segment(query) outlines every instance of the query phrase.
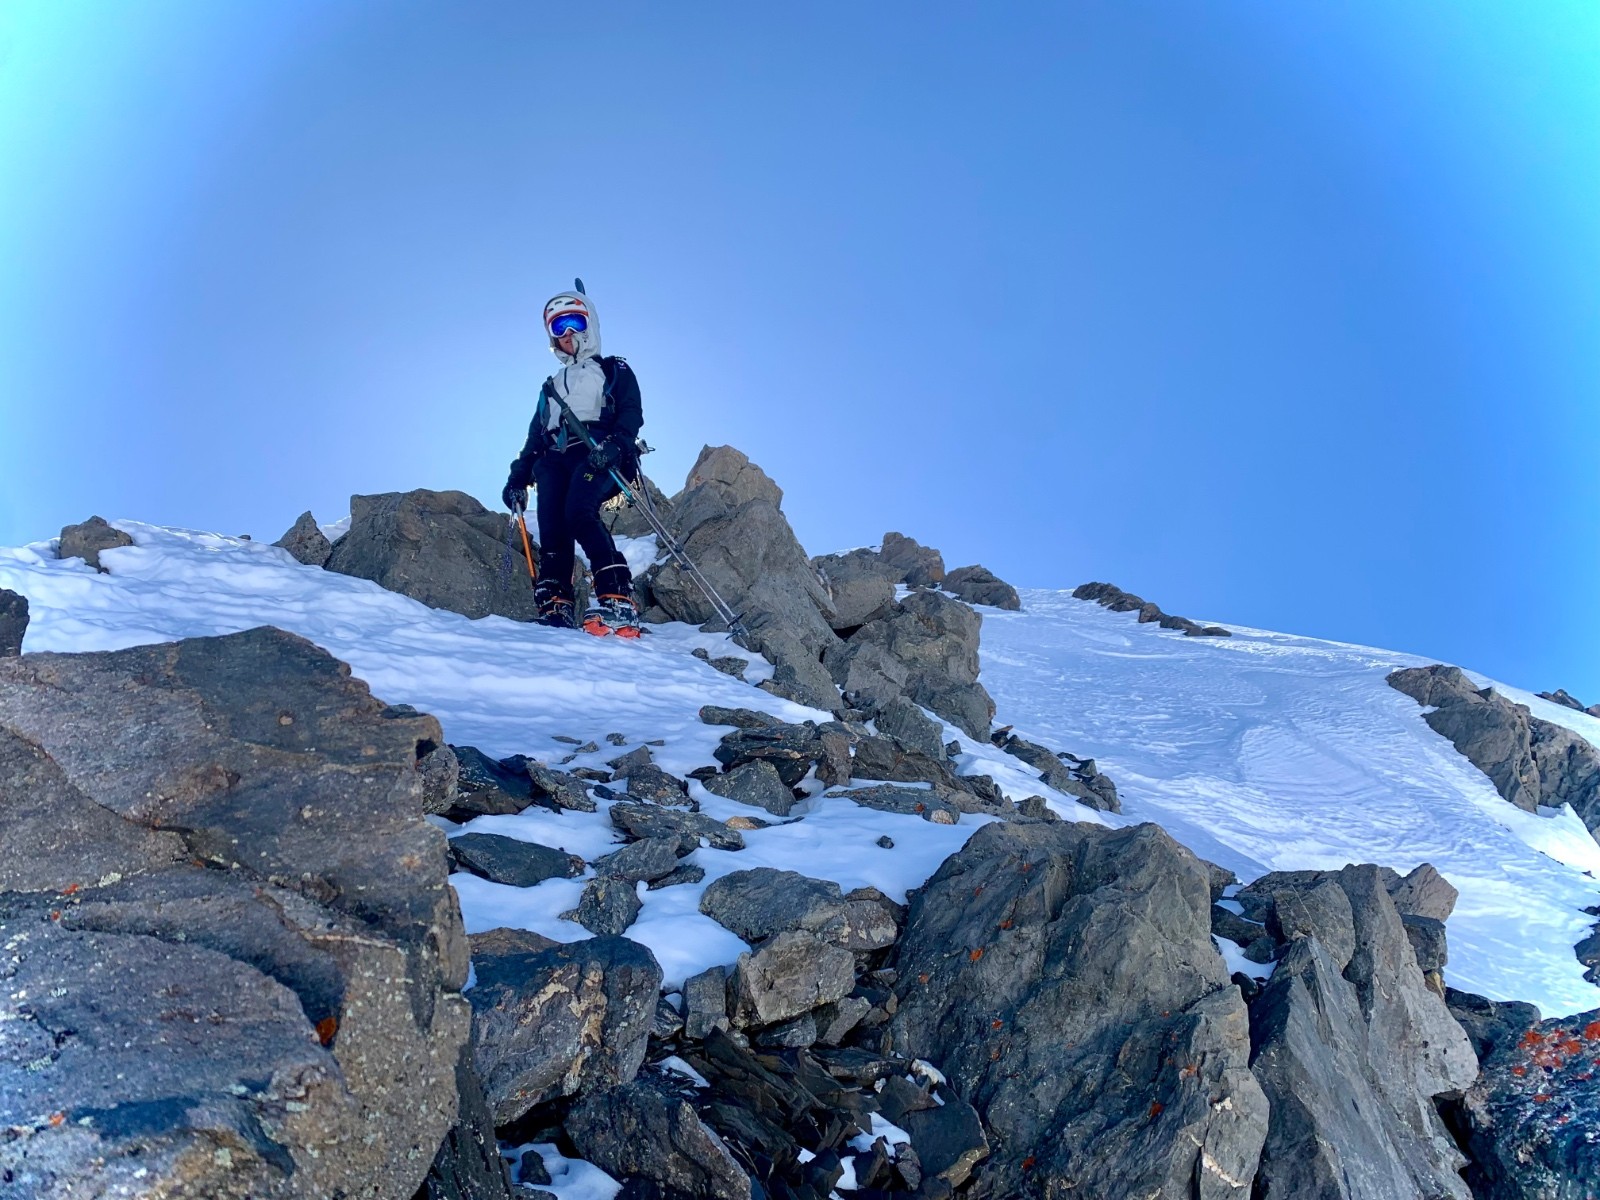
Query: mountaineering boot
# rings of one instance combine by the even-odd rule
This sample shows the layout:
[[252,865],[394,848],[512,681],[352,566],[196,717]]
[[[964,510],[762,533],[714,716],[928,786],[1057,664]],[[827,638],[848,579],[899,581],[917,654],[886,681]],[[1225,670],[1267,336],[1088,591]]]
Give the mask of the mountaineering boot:
[[558,587],[541,582],[535,589],[535,599],[537,610],[536,623],[547,627],[569,629],[576,628],[574,601]]
[[642,633],[637,606],[630,596],[609,594],[597,597],[597,605],[586,614],[583,623],[585,631],[597,636],[612,634],[626,638],[639,638]]

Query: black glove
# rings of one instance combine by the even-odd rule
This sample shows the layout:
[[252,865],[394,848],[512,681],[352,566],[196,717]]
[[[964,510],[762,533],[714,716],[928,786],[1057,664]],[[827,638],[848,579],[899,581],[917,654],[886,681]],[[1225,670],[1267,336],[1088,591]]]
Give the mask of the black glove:
[[597,469],[608,469],[616,466],[622,459],[625,452],[623,446],[612,438],[597,444],[589,451],[588,461],[590,466]]
[[521,512],[526,509],[527,489],[526,484],[518,484],[514,481],[508,481],[501,495],[504,506],[513,513]]

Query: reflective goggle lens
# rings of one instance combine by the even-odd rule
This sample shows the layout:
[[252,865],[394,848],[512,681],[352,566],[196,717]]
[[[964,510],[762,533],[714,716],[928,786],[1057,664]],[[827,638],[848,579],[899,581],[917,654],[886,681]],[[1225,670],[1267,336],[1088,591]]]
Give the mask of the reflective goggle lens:
[[554,338],[558,338],[569,332],[584,332],[587,328],[587,320],[582,314],[574,313],[564,313],[557,316],[550,321],[549,327],[550,335]]

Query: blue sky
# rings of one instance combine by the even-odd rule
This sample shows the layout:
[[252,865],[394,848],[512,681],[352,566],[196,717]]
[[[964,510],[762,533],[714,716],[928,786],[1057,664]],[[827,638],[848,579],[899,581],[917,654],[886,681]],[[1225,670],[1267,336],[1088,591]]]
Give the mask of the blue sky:
[[652,473],[673,491],[703,443],[739,445],[785,487],[788,516],[812,553],[867,543],[896,528],[1025,586],[1107,579],[1187,615],[1392,647],[1600,701],[1600,497],[1600,16],[1590,3],[1087,3],[1032,5],[594,5],[44,0],[0,0],[0,543],[43,538],[92,513],[274,538],[306,507],[332,520],[355,492],[458,486],[493,504],[549,360],[537,323],[543,299],[581,273],[599,306],[608,350],[628,356],[643,382]]

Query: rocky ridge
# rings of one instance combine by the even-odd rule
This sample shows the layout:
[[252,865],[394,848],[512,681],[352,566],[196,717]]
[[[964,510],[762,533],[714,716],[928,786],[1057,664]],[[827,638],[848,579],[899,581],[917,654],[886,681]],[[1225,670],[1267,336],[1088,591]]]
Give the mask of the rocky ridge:
[[[977,680],[978,604],[1003,601],[979,567],[954,582],[937,552],[893,534],[877,549],[808,560],[788,529],[778,488],[737,451],[707,449],[669,511],[776,670],[766,690],[820,707],[827,718],[789,723],[753,709],[704,709],[701,720],[729,730],[707,764],[677,778],[640,746],[619,748],[604,770],[539,751],[500,759],[444,740],[428,717],[382,705],[310,645],[271,630],[108,655],[24,655],[25,683],[60,693],[1,740],[0,783],[15,811],[0,899],[30,995],[55,995],[62,936],[154,938],[176,948],[169,988],[201,989],[207,1003],[98,1014],[112,1029],[209,1015],[225,1032],[189,1080],[162,1071],[161,1050],[134,1040],[129,1061],[144,1078],[205,1103],[118,1100],[118,1120],[65,1106],[0,1148],[0,1167],[38,1171],[143,1156],[174,1186],[220,1195],[370,1194],[484,1198],[542,1195],[540,1156],[494,1148],[549,1143],[611,1171],[630,1197],[1047,1196],[1139,1193],[1152,1196],[1467,1196],[1462,1171],[1490,1196],[1573,1195],[1589,1160],[1565,1127],[1583,1116],[1585,1024],[1507,1032],[1526,1017],[1442,989],[1452,888],[1428,867],[1402,877],[1375,865],[1270,875],[1243,889],[1151,825],[1114,829],[1062,821],[1041,796],[1013,804],[988,776],[961,774],[930,711],[1038,771],[1041,783],[1103,811],[1119,811],[1117,788],[1087,760],[991,728],[994,706]],[[652,952],[629,937],[643,891],[699,883],[702,844],[738,853],[756,831],[821,793],[929,822],[989,821],[902,906],[882,894],[752,864],[703,890],[699,911],[750,946],[732,962],[668,986]],[[368,504],[324,560],[438,606],[492,613],[509,525],[451,493],[409,493]],[[473,935],[471,990],[459,920],[423,903],[447,865],[517,889],[582,879],[575,919],[597,936],[565,945],[511,928]],[[592,858],[493,834],[465,832],[443,846],[422,815],[454,823],[533,809],[603,816],[617,840]],[[112,721],[146,709],[185,733],[103,761],[65,717],[73,704],[106,704]],[[388,1128],[384,1167],[342,1132],[338,1110],[385,1112],[402,1077],[407,1113]],[[665,566],[640,580],[653,618],[714,621]],[[413,849],[327,860],[341,828],[373,822]],[[1539,1091],[1507,1109],[1508,1086],[1534,1069],[1557,1073],[1577,1100],[1557,1111]],[[115,976],[146,963],[114,943],[86,942],[81,953]],[[80,1033],[30,1009],[10,1029],[53,1032],[62,1062]],[[238,1075],[269,1068],[319,1087],[252,1092]],[[1546,1042],[1560,1051],[1479,1074],[1477,1061]],[[331,789],[321,756],[348,775],[351,746],[369,787]],[[284,547],[313,565],[322,551],[303,516]],[[1119,594],[1165,627],[1222,635]],[[694,799],[707,793],[751,810],[719,821]],[[31,711],[32,693],[10,704],[0,661],[0,722]],[[359,948],[330,966],[294,939]],[[293,936],[253,933],[267,904]],[[414,1048],[369,1070],[379,1042]],[[1254,966],[1230,974],[1223,942]],[[429,573],[445,541],[462,553]],[[190,912],[211,943],[190,947]],[[388,1013],[373,1030],[353,1013]]]

